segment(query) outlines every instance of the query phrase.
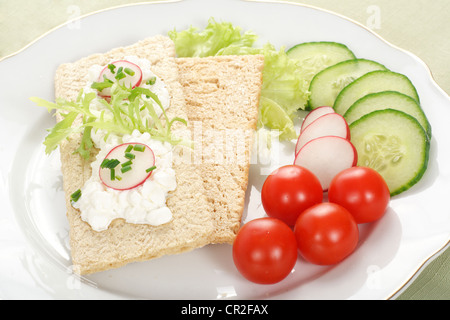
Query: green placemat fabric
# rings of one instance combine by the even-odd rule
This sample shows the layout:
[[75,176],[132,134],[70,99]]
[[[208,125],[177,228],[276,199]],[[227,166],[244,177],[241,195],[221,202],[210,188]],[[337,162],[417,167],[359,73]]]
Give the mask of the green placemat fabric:
[[[331,11],[352,19],[377,33],[383,38],[392,44],[414,54],[423,60],[431,70],[435,80],[445,92],[450,93],[450,75],[448,67],[450,63],[450,41],[448,36],[450,32],[450,0],[340,0],[290,0],[290,2],[308,5]],[[78,0],[0,0],[0,59],[16,53],[47,32],[66,22],[92,12],[112,7],[140,2],[154,2],[152,1],[113,0],[98,0],[94,1]],[[441,253],[435,258],[426,263],[405,288],[392,298],[399,300],[450,300],[450,247]]]

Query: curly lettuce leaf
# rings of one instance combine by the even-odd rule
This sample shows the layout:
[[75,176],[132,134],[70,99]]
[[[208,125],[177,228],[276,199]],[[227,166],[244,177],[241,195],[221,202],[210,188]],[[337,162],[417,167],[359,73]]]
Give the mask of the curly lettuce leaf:
[[[257,37],[251,32],[242,33],[241,29],[226,22],[219,23],[211,18],[206,28],[202,32],[193,27],[180,32],[173,31],[168,34],[175,44],[177,55],[181,57],[202,57],[216,55],[249,55],[260,54],[264,56],[263,82],[260,96],[267,99],[260,102],[260,108],[263,108],[258,122],[260,127],[265,126],[274,130],[281,130],[281,140],[288,140],[296,138],[293,121],[299,109],[305,110],[309,96],[309,87],[304,70],[296,61],[288,57],[284,48],[277,50],[272,44],[268,43],[261,47],[254,47]],[[278,113],[282,113],[279,117],[271,118]]]
[[[90,107],[91,101],[97,97],[96,93],[80,93],[75,101],[70,101],[58,98],[54,103],[38,97],[33,97],[29,99],[38,105],[47,108],[48,112],[56,111],[60,113],[63,119],[50,129],[44,141],[45,150],[48,155],[55,150],[63,140],[76,133],[82,133],[82,140],[76,152],[86,159],[90,158],[91,150],[94,146],[91,137],[91,130],[103,130],[110,134],[115,134],[119,135],[130,134],[135,130],[142,132],[148,132],[154,139],[168,142],[174,145],[186,142],[172,135],[171,128],[174,122],[186,123],[185,119],[177,118],[169,119],[157,96],[148,89],[139,87],[131,89],[116,83],[112,87],[110,103],[102,99],[98,101],[104,105],[104,110],[99,114],[92,113]],[[144,119],[140,114],[145,108],[152,119]],[[155,108],[161,108],[163,120],[159,118]],[[145,96],[152,99],[144,99]],[[106,117],[107,112],[110,116]]]
[[192,26],[186,30],[178,32],[175,30],[168,32],[168,36],[174,41],[177,54],[180,57],[203,57],[216,55],[218,51],[229,46],[247,47],[251,47],[257,39],[257,36],[251,32],[242,33],[241,27],[236,27],[228,22],[217,23],[212,17],[203,31]]

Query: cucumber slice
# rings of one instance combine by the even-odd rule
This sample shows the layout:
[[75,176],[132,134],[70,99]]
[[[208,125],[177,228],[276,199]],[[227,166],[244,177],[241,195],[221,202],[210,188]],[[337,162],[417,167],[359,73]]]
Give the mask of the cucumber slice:
[[310,92],[310,97],[308,103],[308,108],[311,110],[321,106],[333,106],[336,98],[341,90],[356,79],[369,72],[377,70],[388,70],[384,66],[374,61],[363,59],[355,59],[341,62],[325,69],[315,75],[311,82],[309,90]]
[[407,190],[417,183],[422,177],[427,169],[429,156],[430,143],[425,131],[417,120],[413,117],[399,110],[387,109],[372,112],[355,121],[350,125],[351,137],[351,141],[358,152],[358,165],[372,168],[379,172],[385,179],[390,190],[391,196],[399,194]]
[[333,42],[307,42],[296,45],[285,52],[288,56],[288,57],[299,62],[306,74],[304,79],[310,82],[315,75],[326,68],[343,61],[356,59],[356,57],[352,51],[344,44]]
[[333,106],[336,112],[342,115],[358,100],[368,94],[385,91],[396,91],[402,93],[411,97],[420,103],[416,89],[411,82],[405,75],[386,70],[376,71],[370,72],[362,76],[347,86],[339,93]]
[[423,110],[417,101],[409,96],[395,91],[384,91],[382,92],[369,94],[358,100],[345,112],[344,117],[347,121],[350,124],[363,116],[376,110],[391,109],[402,111],[416,118],[426,132],[428,137],[431,138],[432,134],[431,126]]

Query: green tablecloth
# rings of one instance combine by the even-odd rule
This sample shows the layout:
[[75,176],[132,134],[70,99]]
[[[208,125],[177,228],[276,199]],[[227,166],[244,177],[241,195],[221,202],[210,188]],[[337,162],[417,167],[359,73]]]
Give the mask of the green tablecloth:
[[[352,19],[373,30],[389,42],[418,56],[428,65],[432,72],[435,80],[445,92],[450,93],[450,75],[448,66],[450,65],[450,41],[448,37],[450,33],[450,0],[340,0],[289,0],[293,2],[310,5],[332,11]],[[0,0],[0,59],[15,53],[46,32],[71,19],[99,10],[120,5],[139,2],[131,0],[98,0],[94,1],[72,0]],[[446,300],[450,298],[450,248],[441,253],[433,260],[428,262],[410,282],[407,288],[393,298],[401,300]]]

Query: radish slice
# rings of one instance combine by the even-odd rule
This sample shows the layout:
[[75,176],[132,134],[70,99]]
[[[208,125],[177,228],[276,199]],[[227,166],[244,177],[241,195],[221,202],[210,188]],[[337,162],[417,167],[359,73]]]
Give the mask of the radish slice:
[[321,183],[324,192],[328,191],[328,188],[333,178],[340,172],[345,169],[356,166],[358,158],[356,149],[350,141],[341,137],[331,136],[325,136],[310,141],[302,148],[300,150],[296,156],[294,164],[308,169],[316,175]]
[[320,117],[327,114],[334,113],[335,113],[334,109],[331,107],[326,106],[322,106],[315,109],[308,113],[302,123],[301,129],[300,132],[302,132],[307,126]]
[[126,143],[117,146],[112,149],[105,158],[102,163],[99,170],[100,179],[105,186],[117,190],[128,190],[139,186],[145,182],[150,176],[155,168],[155,157],[151,148],[144,144],[140,143]]
[[[98,81],[103,82],[106,78],[112,81],[118,81],[118,83],[127,87],[135,88],[141,84],[143,74],[141,68],[137,65],[129,61],[125,60],[119,60],[109,64],[104,68],[100,74]],[[105,88],[98,94],[105,97],[111,97],[111,88]],[[110,67],[112,65],[115,67]]]
[[349,127],[345,119],[340,115],[336,113],[329,113],[321,116],[308,125],[300,135],[297,142],[295,153],[297,154],[299,151],[305,144],[314,139],[325,136],[337,136],[346,139],[350,140],[350,132]]

